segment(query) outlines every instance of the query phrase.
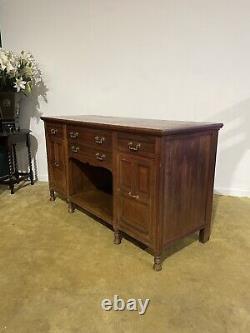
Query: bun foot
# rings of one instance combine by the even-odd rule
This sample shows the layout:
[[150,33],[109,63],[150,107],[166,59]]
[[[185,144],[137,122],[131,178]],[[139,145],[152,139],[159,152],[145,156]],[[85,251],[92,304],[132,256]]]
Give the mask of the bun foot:
[[119,245],[121,243],[121,239],[122,239],[120,231],[115,231],[114,234],[114,244]]
[[161,271],[162,269],[161,258],[159,256],[155,256],[157,257],[154,257],[154,262],[153,269],[156,271]]
[[54,190],[50,190],[50,201],[55,201],[55,194]]
[[70,213],[74,213],[75,209],[75,205],[71,202],[69,202],[68,205],[68,212]]
[[203,228],[205,229],[201,229],[199,233],[199,240],[201,243],[205,243],[209,240],[210,236],[210,228]]

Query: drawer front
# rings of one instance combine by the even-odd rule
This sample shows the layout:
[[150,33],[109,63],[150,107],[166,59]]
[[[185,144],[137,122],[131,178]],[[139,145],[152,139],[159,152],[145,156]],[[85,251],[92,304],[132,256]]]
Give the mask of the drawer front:
[[97,149],[102,149],[110,151],[112,151],[112,132],[94,129],[78,126],[68,126],[67,129],[67,135],[69,142],[73,143],[78,142],[82,144],[94,147]]
[[112,170],[112,153],[101,149],[95,149],[81,144],[69,142],[69,156],[73,158],[77,159],[83,162],[84,163],[88,163],[93,165],[107,168],[111,170]]
[[156,141],[155,137],[139,135],[135,135],[126,133],[119,133],[118,136],[118,148],[121,152],[132,153],[135,155],[138,155],[150,157],[154,157],[156,153]]
[[64,137],[64,129],[62,124],[54,123],[47,123],[46,126],[46,133],[49,137],[50,139],[57,138],[63,139]]

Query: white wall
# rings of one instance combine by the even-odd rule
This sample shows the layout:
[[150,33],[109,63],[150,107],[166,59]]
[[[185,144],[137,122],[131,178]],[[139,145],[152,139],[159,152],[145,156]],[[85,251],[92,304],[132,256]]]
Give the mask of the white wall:
[[[4,46],[15,50],[28,49],[35,55],[41,66],[48,91],[47,96],[48,104],[42,100],[31,120],[30,126],[38,142],[37,165],[40,178],[44,180],[47,176],[46,157],[43,124],[38,117],[40,113],[45,115],[95,114],[203,121],[223,121],[225,125],[220,136],[215,188],[221,193],[239,195],[250,195],[250,19],[250,0],[75,0],[68,1],[58,0],[0,0],[0,20]],[[30,99],[26,110],[30,116],[34,100]]]

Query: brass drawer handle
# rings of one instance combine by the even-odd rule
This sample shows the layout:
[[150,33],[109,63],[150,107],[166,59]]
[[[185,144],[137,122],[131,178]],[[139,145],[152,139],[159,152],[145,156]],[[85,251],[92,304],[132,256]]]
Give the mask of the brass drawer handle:
[[72,138],[76,138],[80,135],[78,134],[80,133],[72,131],[69,133],[71,139]]
[[96,153],[96,159],[101,161],[105,160],[106,156],[105,154],[101,153]]
[[72,145],[71,148],[72,152],[77,153],[80,149],[78,146]]
[[95,136],[94,140],[95,138],[95,143],[98,144],[103,144],[104,140],[105,142],[105,137]]
[[141,145],[142,144],[138,143],[134,145],[134,144],[132,141],[128,143],[128,146],[129,150],[134,151],[138,151],[141,147]]
[[61,164],[57,161],[54,161],[54,165],[57,167],[61,166],[59,165]]
[[128,195],[133,198],[135,199],[139,199],[139,195],[133,195],[131,191],[127,193],[129,194]]
[[58,130],[53,128],[49,130],[51,131],[49,132],[53,135],[57,135],[55,134],[59,131]]

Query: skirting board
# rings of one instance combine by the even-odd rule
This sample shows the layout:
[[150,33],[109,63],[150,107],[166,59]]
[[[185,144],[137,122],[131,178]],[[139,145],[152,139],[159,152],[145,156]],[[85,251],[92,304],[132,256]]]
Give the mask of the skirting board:
[[44,182],[48,182],[48,175],[46,174],[44,175],[40,175],[38,176],[38,180]]
[[232,196],[241,197],[250,197],[250,190],[245,190],[234,188],[218,188],[216,187],[214,191],[215,194],[222,195]]
[[[243,190],[234,188],[228,189],[230,188],[218,188],[216,187],[214,191],[214,193],[220,195],[224,195],[240,197],[250,197],[250,190]],[[48,181],[48,175],[46,174],[42,175],[39,175],[39,181]]]

